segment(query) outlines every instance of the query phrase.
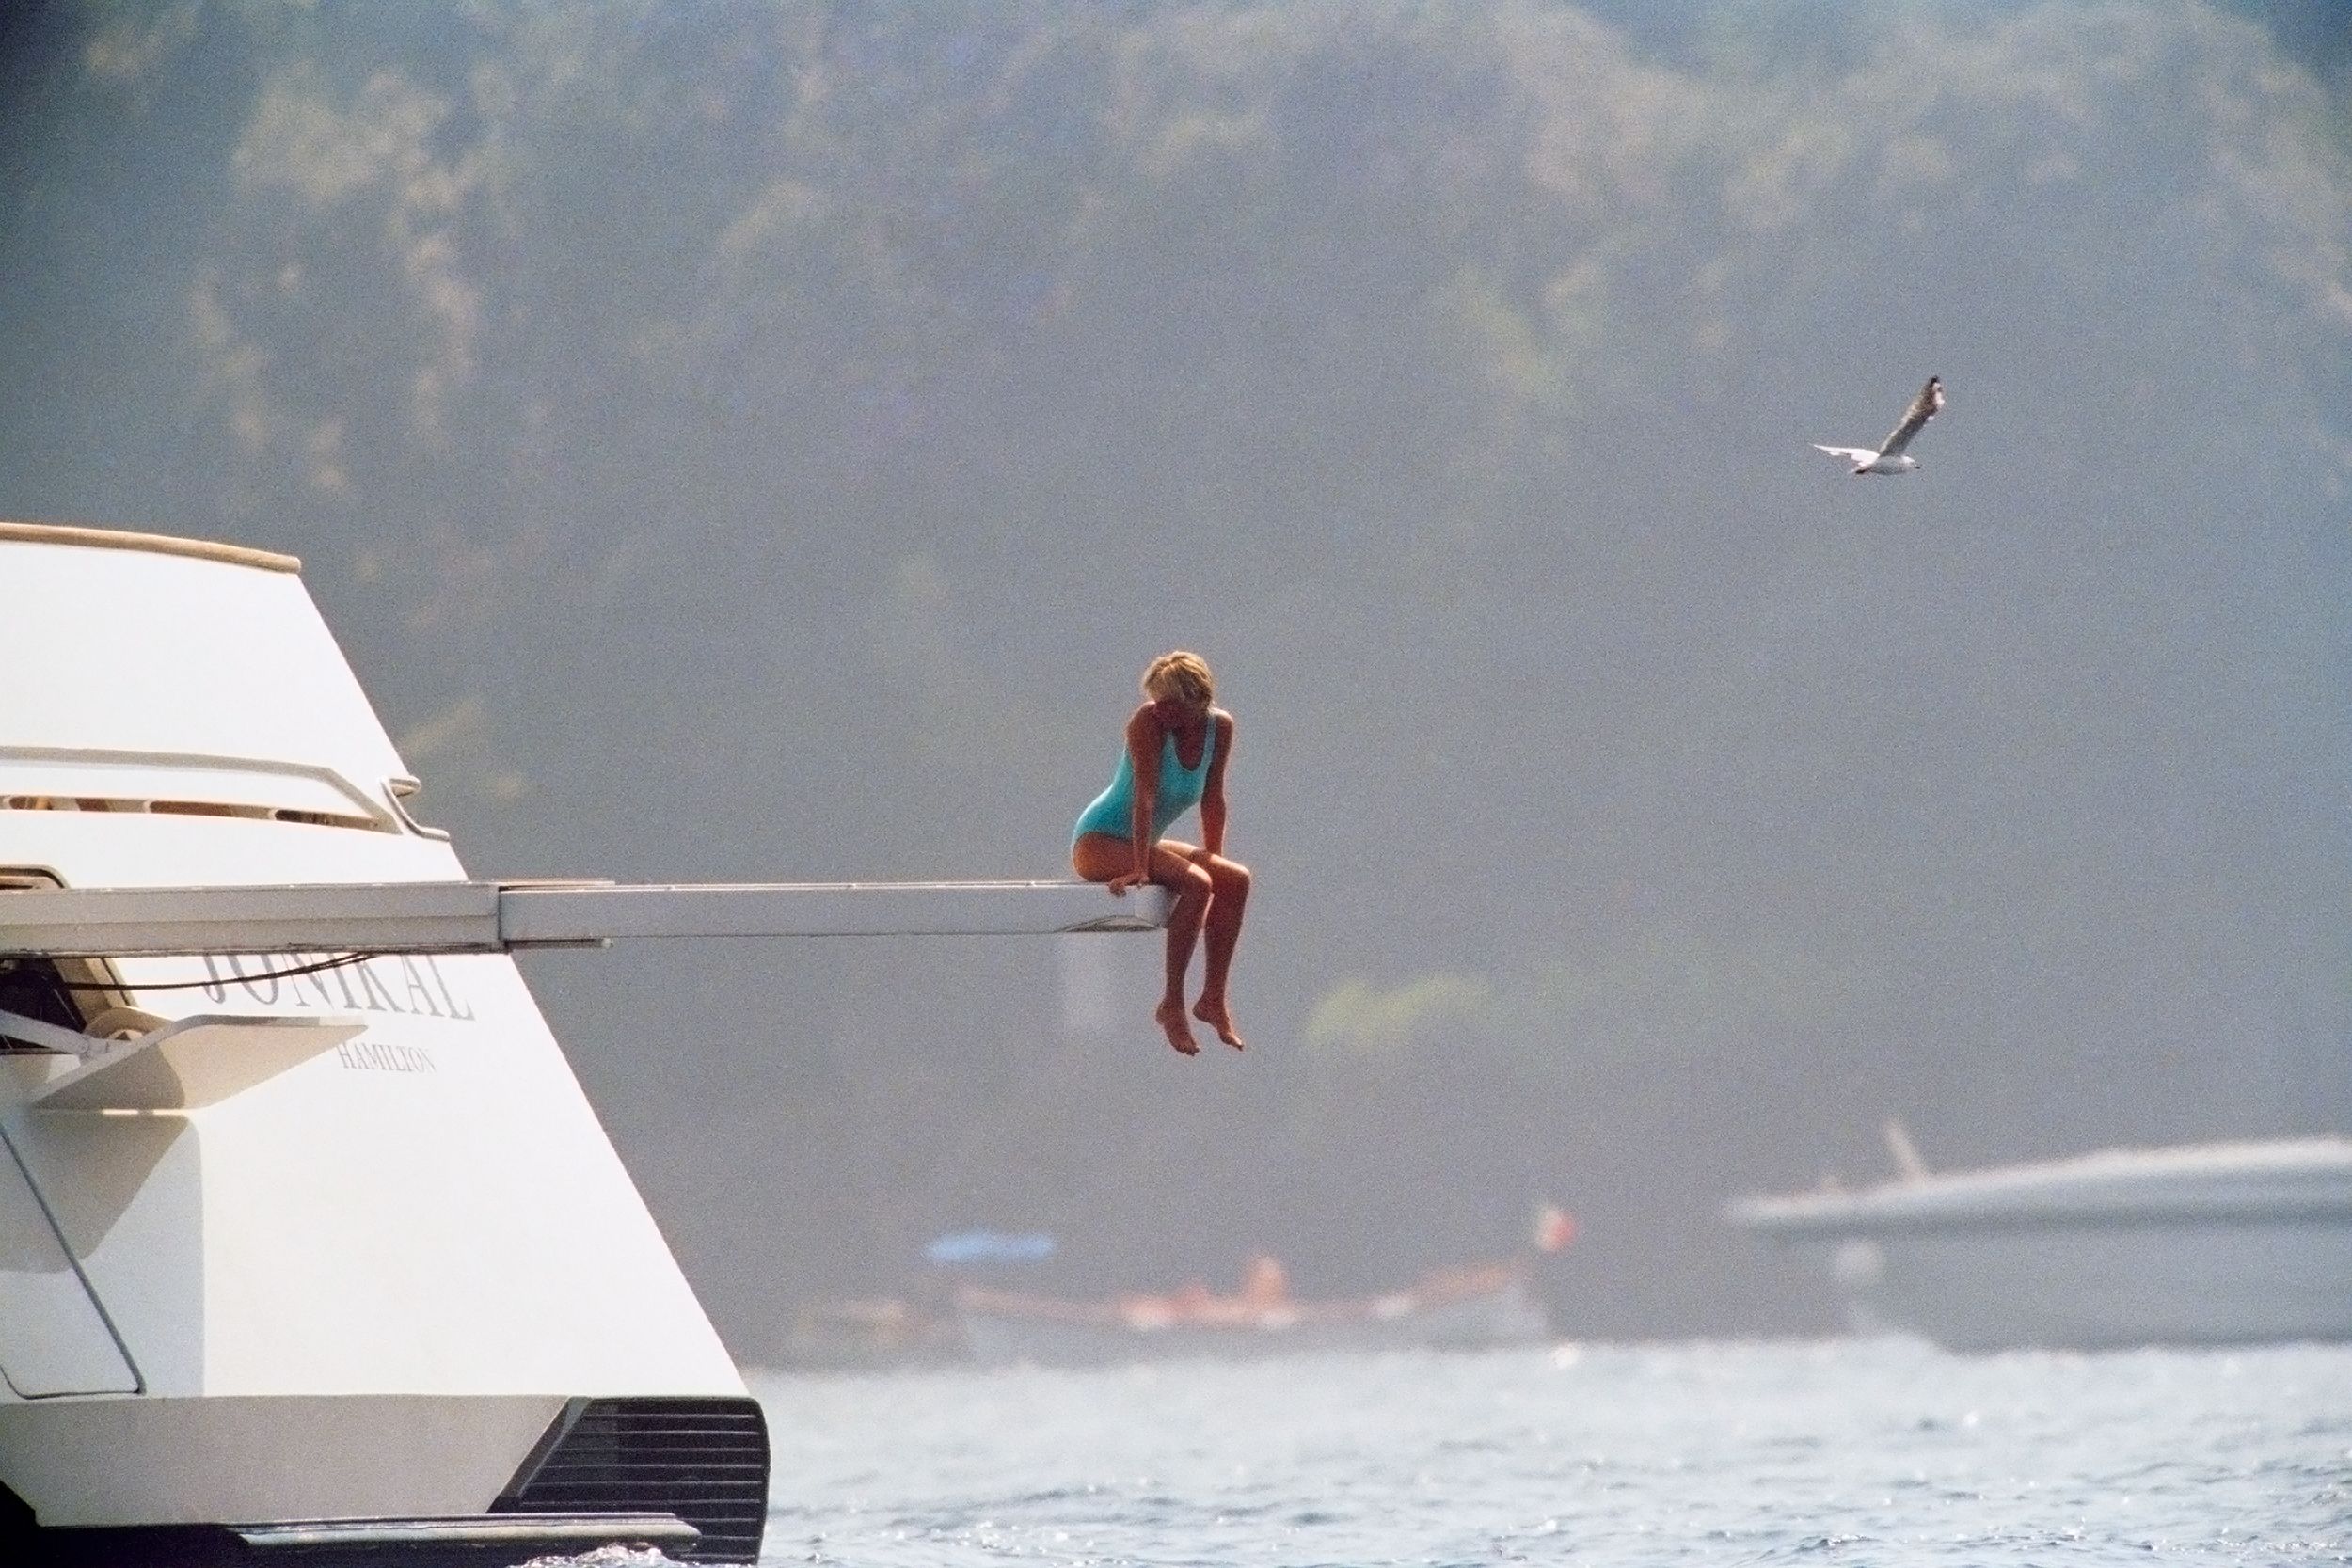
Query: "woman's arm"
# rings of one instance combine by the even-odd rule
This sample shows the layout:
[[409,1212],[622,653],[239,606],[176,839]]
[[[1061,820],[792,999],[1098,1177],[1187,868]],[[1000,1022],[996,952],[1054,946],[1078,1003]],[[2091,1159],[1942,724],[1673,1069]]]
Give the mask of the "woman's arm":
[[1224,786],[1225,771],[1232,750],[1235,730],[1234,721],[1230,713],[1219,710],[1212,713],[1211,721],[1216,727],[1216,745],[1200,804],[1204,847],[1212,855],[1222,855],[1225,836],[1227,807]]
[[1133,863],[1132,872],[1110,882],[1111,892],[1120,893],[1147,881],[1150,876],[1152,832],[1159,776],[1158,757],[1161,742],[1161,728],[1155,711],[1148,704],[1137,710],[1127,724],[1126,738],[1133,776],[1130,831]]

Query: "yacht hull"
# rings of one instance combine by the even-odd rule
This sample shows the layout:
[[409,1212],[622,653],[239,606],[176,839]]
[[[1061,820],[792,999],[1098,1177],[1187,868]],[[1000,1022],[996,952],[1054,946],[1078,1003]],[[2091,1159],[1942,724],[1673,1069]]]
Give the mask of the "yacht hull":
[[303,1568],[512,1568],[552,1557],[571,1557],[603,1548],[652,1548],[691,1560],[695,1536],[691,1528],[666,1515],[640,1517],[582,1515],[522,1521],[419,1518],[296,1521],[256,1527],[191,1526],[48,1531],[30,1537],[9,1560],[28,1568],[251,1568],[260,1563],[289,1563]]
[[122,1524],[127,1514],[151,1524],[194,1524],[329,1517],[486,1513],[565,1402],[561,1397],[391,1396],[90,1399],[0,1405],[0,1470],[20,1497],[37,1498],[43,1526],[84,1528]]
[[[58,957],[0,951],[0,1561],[393,1560],[409,1568],[453,1555],[477,1566],[642,1539],[684,1560],[755,1561],[765,1514],[767,1444],[763,1421],[511,958],[406,953]],[[0,682],[0,899],[9,887],[183,888],[464,881],[447,835],[418,825],[405,804],[416,785],[288,560],[205,545],[0,523],[0,596],[13,647],[39,651]]]
[[1856,1329],[1910,1331],[1959,1351],[2039,1347],[2094,1350],[2154,1344],[2214,1345],[2352,1339],[2352,1141],[2303,1139],[2104,1152],[2081,1158],[1909,1179],[1860,1193],[1821,1193],[1741,1200],[1728,1213],[1735,1226],[1820,1255],[1844,1291]]

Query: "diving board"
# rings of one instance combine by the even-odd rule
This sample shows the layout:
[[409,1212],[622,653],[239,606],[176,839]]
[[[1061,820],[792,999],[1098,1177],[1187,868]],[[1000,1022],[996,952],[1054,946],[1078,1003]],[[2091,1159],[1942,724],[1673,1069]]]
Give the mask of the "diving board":
[[355,953],[476,954],[605,945],[617,939],[861,936],[1008,936],[1144,931],[1165,925],[1169,902],[1164,889],[1146,887],[1116,899],[1099,885],[1068,881],[618,884],[607,881],[486,880],[151,888],[37,887],[0,890],[0,955],[101,957]]

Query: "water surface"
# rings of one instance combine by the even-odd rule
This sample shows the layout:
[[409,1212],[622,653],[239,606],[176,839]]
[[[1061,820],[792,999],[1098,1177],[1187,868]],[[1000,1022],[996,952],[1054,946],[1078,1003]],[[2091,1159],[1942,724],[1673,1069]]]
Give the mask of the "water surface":
[[1542,1563],[1661,1564],[2314,1563],[2352,1561],[2352,1347],[1956,1357],[1904,1340],[1805,1344],[1595,1346],[1465,1355],[1430,1354],[1151,1366],[1094,1371],[957,1370],[862,1376],[754,1375],[770,1419],[776,1467],[764,1561],[871,1568],[1016,1560],[1056,1564],[1250,1565]]

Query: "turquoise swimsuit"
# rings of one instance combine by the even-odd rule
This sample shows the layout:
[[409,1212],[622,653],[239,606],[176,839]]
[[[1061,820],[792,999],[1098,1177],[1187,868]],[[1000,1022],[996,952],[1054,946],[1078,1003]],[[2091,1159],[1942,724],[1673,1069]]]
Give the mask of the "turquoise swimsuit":
[[[1216,739],[1216,718],[1211,714],[1198,766],[1188,770],[1180,764],[1174,734],[1164,736],[1151,839],[1155,843],[1176,818],[1200,801],[1214,757]],[[1135,782],[1132,757],[1122,746],[1112,784],[1086,808],[1076,822],[1073,842],[1089,832],[1104,833],[1125,841],[1131,836]]]

